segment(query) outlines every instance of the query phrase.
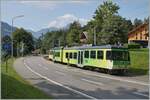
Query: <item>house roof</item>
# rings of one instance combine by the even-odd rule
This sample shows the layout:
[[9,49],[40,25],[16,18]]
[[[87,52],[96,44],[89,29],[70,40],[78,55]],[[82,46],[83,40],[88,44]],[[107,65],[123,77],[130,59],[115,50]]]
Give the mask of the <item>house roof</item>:
[[132,34],[133,32],[146,25],[149,25],[149,23],[145,23],[140,25],[128,32],[128,35]]
[[88,38],[87,35],[89,33],[85,32],[82,32],[81,35],[80,39],[87,39]]

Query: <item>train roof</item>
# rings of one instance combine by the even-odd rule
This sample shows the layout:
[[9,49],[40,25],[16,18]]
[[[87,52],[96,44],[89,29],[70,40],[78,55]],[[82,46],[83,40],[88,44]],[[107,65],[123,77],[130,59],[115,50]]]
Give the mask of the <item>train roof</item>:
[[67,47],[57,47],[50,49],[53,50],[59,50],[64,48],[66,50],[70,50],[75,49],[76,50],[89,49],[128,49],[123,47],[124,46],[112,45],[102,45],[100,46],[81,46]]
[[124,46],[111,45],[103,45],[101,46],[83,46],[71,47],[67,47],[63,48],[66,50],[77,49],[82,49],[80,50],[85,49],[128,49],[123,47]]

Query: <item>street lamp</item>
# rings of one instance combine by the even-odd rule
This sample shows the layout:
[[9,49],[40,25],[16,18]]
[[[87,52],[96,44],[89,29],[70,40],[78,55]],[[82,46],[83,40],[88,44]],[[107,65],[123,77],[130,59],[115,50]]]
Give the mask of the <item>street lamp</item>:
[[13,23],[15,19],[22,17],[24,17],[24,15],[18,15],[20,16],[16,16],[12,18],[12,24],[11,33],[12,31],[11,37],[12,41],[11,44],[12,42],[11,50],[11,55],[13,60]]

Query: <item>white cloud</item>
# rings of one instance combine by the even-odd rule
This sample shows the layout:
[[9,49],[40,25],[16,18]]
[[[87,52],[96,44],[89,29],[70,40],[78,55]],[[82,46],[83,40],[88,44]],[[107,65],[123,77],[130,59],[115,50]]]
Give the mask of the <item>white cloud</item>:
[[89,20],[83,18],[79,18],[72,14],[65,14],[65,15],[57,17],[55,20],[49,22],[48,27],[53,27],[62,28],[71,23],[74,21],[79,21],[80,22],[82,26],[86,24]]

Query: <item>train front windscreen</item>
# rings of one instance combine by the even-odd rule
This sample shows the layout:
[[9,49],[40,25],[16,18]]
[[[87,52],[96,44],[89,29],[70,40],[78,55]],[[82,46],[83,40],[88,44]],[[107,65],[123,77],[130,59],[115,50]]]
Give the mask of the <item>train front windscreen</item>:
[[129,61],[129,52],[127,51],[107,51],[106,58],[108,60],[114,60],[117,61],[115,60],[120,61]]

